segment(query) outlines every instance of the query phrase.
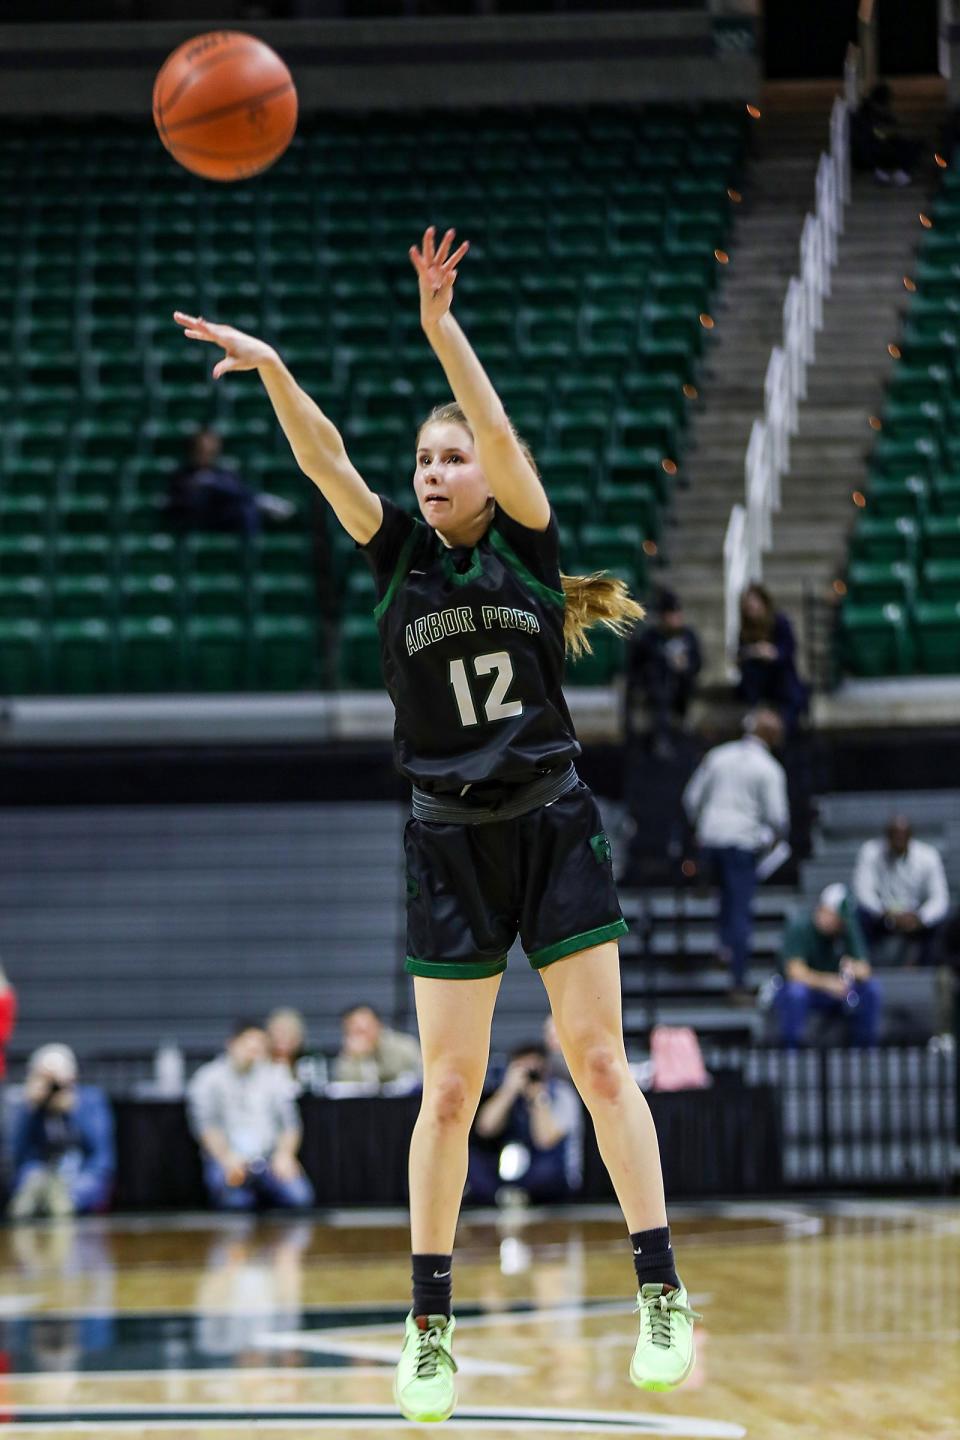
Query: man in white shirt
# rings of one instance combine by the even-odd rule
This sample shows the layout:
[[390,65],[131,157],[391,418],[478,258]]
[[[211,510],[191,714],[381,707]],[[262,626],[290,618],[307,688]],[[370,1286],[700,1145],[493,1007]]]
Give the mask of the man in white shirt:
[[941,856],[934,846],[913,838],[911,823],[905,815],[891,817],[884,837],[868,841],[861,847],[854,872],[853,887],[858,907],[858,916],[875,964],[890,947],[886,942],[894,935],[900,940],[898,949],[908,964],[930,964],[934,937],[949,908],[949,892]]
[[745,985],[752,933],[751,905],[756,883],[756,856],[787,836],[790,822],[785,770],[770,752],[783,740],[783,724],[775,711],[760,708],[744,717],[744,738],[714,748],[705,757],[689,781],[683,795],[683,807],[696,832],[698,843],[712,862],[720,889],[719,941],[721,959],[731,968],[732,998],[739,1001],[750,997]]

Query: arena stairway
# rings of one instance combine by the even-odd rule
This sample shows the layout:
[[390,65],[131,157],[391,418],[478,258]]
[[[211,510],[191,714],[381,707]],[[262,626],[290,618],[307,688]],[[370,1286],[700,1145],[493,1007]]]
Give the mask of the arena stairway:
[[[851,496],[865,489],[867,458],[873,436],[868,421],[880,411],[884,386],[893,365],[885,347],[897,337],[905,295],[902,276],[912,272],[920,226],[917,213],[925,207],[935,138],[943,112],[942,87],[935,83],[897,87],[898,110],[908,125],[929,138],[917,184],[903,191],[880,187],[870,175],[855,175],[823,330],[816,338],[816,358],[808,373],[808,394],[800,409],[799,433],[791,443],[791,471],[783,478],[783,508],[774,518],[774,548],[764,559],[764,578],[778,602],[800,624],[805,591],[835,599],[831,583],[842,570],[847,534],[858,512]],[[797,272],[803,217],[814,206],[814,177],[819,154],[827,148],[829,114],[836,86],[767,86],[757,138],[758,155],[744,182],[745,203],[710,356],[711,375],[686,469],[691,487],[679,495],[675,512],[680,531],[672,547],[670,578],[706,642],[705,683],[723,680],[722,542],[731,507],[744,498],[744,460],[752,421],[762,413],[764,378],[772,344],[780,343],[786,282]]]

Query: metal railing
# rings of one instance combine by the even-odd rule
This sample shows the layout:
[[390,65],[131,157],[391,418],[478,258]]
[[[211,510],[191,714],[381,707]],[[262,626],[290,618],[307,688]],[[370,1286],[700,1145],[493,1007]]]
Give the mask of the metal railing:
[[777,1048],[706,1046],[703,1054],[709,1071],[737,1071],[745,1084],[773,1086],[780,1096],[785,1191],[887,1188],[947,1192],[952,1186],[958,1159],[957,1141],[956,1056],[952,1050],[939,1045],[886,1047],[867,1050],[829,1048],[792,1051]]
[[823,325],[825,300],[830,296],[832,272],[838,258],[838,241],[844,227],[844,208],[850,197],[849,114],[847,103],[838,96],[831,111],[829,152],[821,155],[816,176],[814,213],[806,215],[801,235],[799,273],[790,280],[784,300],[782,342],[772,349],[764,381],[764,414],[753,422],[745,458],[745,500],[731,510],[724,543],[725,632],[729,670],[734,676],[739,625],[739,598],[745,584],[763,579],[763,556],[773,546],[773,517],[781,505],[781,479],[790,469],[790,440],[798,431],[799,402],[805,398],[807,369],[815,359],[815,337]]

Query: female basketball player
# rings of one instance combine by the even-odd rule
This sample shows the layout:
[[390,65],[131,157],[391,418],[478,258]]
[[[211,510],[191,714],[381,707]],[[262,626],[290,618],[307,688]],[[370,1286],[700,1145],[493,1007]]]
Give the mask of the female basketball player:
[[413,785],[413,816],[405,831],[408,903],[407,969],[413,976],[424,1069],[422,1105],[409,1152],[414,1297],[394,1389],[399,1408],[413,1422],[443,1421],[455,1407],[451,1288],[452,1254],[468,1159],[468,1135],[486,1074],[493,1008],[508,952],[517,932],[546,989],[567,1065],[595,1124],[597,1138],[630,1232],[639,1289],[640,1332],[629,1375],[641,1389],[672,1389],[688,1375],[693,1363],[693,1319],[671,1250],[656,1133],[646,1101],[629,1073],[623,1040],[617,939],[626,929],[615,894],[609,846],[594,799],[572,765],[580,751],[561,689],[564,652],[584,648],[586,628],[599,620],[620,633],[642,613],[618,580],[560,576],[557,525],[533,460],[450,310],[457,267],[468,249],[449,230],[437,249],[431,228],[409,254],[419,278],[421,322],[457,401],[434,410],[418,431],[414,484],[421,520],[370,490],[348,459],[340,433],[301,389],[269,345],[230,328],[177,312],[188,337],[218,344],[226,352],[212,373],[257,369],[299,463],[373,566],[385,682],[395,706],[397,763]]

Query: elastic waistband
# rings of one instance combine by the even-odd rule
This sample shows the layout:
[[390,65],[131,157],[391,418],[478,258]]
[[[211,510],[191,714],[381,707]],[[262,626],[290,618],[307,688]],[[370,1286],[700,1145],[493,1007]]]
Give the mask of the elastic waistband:
[[412,798],[412,815],[417,819],[431,822],[476,825],[512,820],[551,803],[574,788],[580,781],[574,765],[570,763],[567,767],[550,772],[522,786],[496,804],[487,806],[469,804],[458,796],[435,796],[414,786]]

